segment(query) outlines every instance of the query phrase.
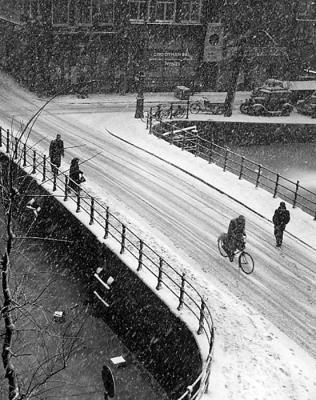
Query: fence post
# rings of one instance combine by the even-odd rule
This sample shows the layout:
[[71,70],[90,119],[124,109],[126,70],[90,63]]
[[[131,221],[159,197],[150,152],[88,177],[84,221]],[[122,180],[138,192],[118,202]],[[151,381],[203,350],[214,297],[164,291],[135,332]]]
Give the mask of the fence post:
[[43,158],[43,176],[42,181],[45,181],[46,177],[46,155],[44,155]]
[[198,133],[196,136],[196,144],[195,157],[197,157],[199,153],[199,138],[200,140]]
[[258,164],[258,172],[256,182],[256,187],[260,186],[259,185],[259,182],[261,174],[261,168],[262,168],[261,164]]
[[107,205],[106,210],[105,225],[105,229],[104,238],[105,240],[108,236],[109,232],[109,208]]
[[26,143],[24,143],[23,146],[23,167],[27,166],[26,165]]
[[157,118],[155,118],[161,122],[161,104],[158,104],[157,109],[157,113],[156,111]]
[[172,123],[171,128],[171,139],[170,144],[172,144],[173,146],[174,140],[174,126]]
[[223,170],[224,172],[226,171],[227,163],[228,153],[228,149],[226,146],[225,154],[224,163]]
[[162,289],[161,288],[162,283],[163,267],[163,260],[160,256],[159,259],[159,267],[158,280],[156,288],[158,290]]
[[120,254],[122,254],[124,252],[125,248],[126,231],[126,229],[125,225],[122,224],[122,228],[121,243],[121,247]]
[[33,163],[32,174],[35,174],[36,172],[36,152],[37,151],[33,150]]
[[65,180],[64,195],[64,200],[65,202],[68,198],[68,176],[65,175]]
[[0,147],[2,147],[2,128],[0,125]]
[[149,127],[149,113],[147,110],[146,119],[146,129],[150,128]]
[[187,100],[187,104],[186,115],[186,119],[190,118],[189,117],[189,114],[190,100]]
[[77,204],[76,213],[79,213],[81,208],[81,206],[80,199],[81,201],[80,195],[80,191],[78,187],[77,190]]
[[297,201],[298,192],[299,188],[299,181],[297,181],[296,185],[296,189],[294,194],[293,207],[294,208],[295,208]]
[[169,111],[170,119],[171,121],[173,117],[173,104],[171,103]]
[[199,327],[197,333],[200,334],[201,334],[204,328],[205,312],[205,303],[203,298],[201,302],[200,316],[199,323]]
[[210,164],[212,161],[213,145],[213,141],[211,141],[209,146],[209,158],[208,163]]
[[180,311],[182,309],[183,305],[185,290],[185,273],[182,274],[181,282],[180,293],[179,300],[179,304],[177,309]]
[[8,128],[7,130],[6,145],[6,153],[9,153],[10,149],[10,133]]
[[149,134],[153,133],[152,132],[152,106],[150,109],[149,124]]
[[141,239],[140,242],[139,253],[138,264],[137,271],[140,271],[142,268],[143,251],[143,242]]
[[18,158],[18,138],[16,137],[13,139],[15,140],[14,147],[14,156],[13,156],[15,160]]
[[192,386],[188,386],[187,389],[187,394],[185,398],[185,400],[191,400],[192,398],[192,394],[193,390]]
[[184,131],[183,136],[182,145],[181,150],[184,150],[186,137],[186,131]]
[[280,175],[277,173],[277,175],[275,185],[274,193],[273,197],[275,198],[277,196],[277,192],[278,188]]
[[57,173],[54,172],[53,175],[53,191],[56,191],[57,187]]
[[90,218],[89,225],[92,225],[94,221],[94,198],[92,197],[91,196],[90,212]]
[[240,169],[239,178],[240,180],[242,177],[243,171],[244,161],[244,157],[242,156]]

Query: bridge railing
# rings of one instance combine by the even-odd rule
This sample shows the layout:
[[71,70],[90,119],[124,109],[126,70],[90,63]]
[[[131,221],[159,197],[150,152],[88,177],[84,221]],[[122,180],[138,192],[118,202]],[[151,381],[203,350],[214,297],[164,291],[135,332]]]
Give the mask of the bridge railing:
[[13,160],[31,174],[37,174],[41,179],[43,184],[51,184],[53,192],[58,191],[62,193],[63,201],[73,201],[76,206],[76,213],[82,212],[88,216],[90,225],[96,224],[103,229],[104,240],[111,238],[119,244],[120,254],[129,253],[135,260],[136,271],[147,270],[156,281],[155,290],[160,291],[166,290],[177,301],[177,310],[189,313],[195,321],[197,334],[206,336],[208,344],[208,356],[204,363],[202,371],[194,383],[188,386],[179,400],[188,400],[199,399],[208,389],[212,359],[212,354],[214,339],[214,329],[212,316],[206,300],[185,275],[159,255],[157,251],[147,244],[126,225],[119,220],[101,200],[97,199],[78,186],[74,190],[69,188],[69,178],[66,170],[53,175],[48,166],[47,157],[27,144],[20,141],[11,134],[9,130],[5,130],[0,127],[0,147],[5,147],[5,153],[9,153]]
[[210,163],[214,163],[223,169],[223,171],[228,171],[237,175],[240,180],[244,179],[252,183],[257,187],[260,187],[273,194],[273,198],[278,197],[292,204],[293,208],[297,207],[316,218],[316,194],[300,185],[299,181],[294,182],[262,165],[255,162],[230,150],[229,148],[220,146],[199,136],[196,126],[184,128],[179,128],[174,124],[164,121],[160,125],[158,130],[153,133],[159,137],[178,147],[204,159]]

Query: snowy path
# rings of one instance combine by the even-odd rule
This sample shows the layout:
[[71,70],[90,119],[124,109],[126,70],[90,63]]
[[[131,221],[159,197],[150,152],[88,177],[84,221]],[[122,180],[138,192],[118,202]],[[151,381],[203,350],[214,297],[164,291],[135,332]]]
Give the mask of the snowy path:
[[[316,251],[295,238],[286,234],[282,251],[275,248],[271,222],[217,191],[167,163],[135,147],[108,134],[106,128],[120,136],[119,122],[128,129],[132,113],[124,113],[113,118],[107,113],[93,113],[90,106],[72,104],[69,111],[66,104],[54,103],[51,113],[49,106],[36,123],[32,133],[32,141],[36,142],[43,136],[49,137],[39,145],[46,154],[50,139],[61,133],[67,147],[83,145],[67,151],[64,169],[68,167],[71,157],[76,156],[84,160],[103,150],[101,154],[82,166],[88,179],[86,186],[130,224],[130,228],[159,251],[173,265],[185,270],[190,278],[201,288],[201,292],[207,297],[217,325],[223,336],[220,340],[231,340],[228,325],[233,324],[237,341],[244,342],[247,328],[240,319],[227,323],[227,315],[222,311],[230,307],[222,302],[227,294],[232,293],[245,304],[255,309],[252,314],[258,313],[266,318],[315,358],[316,353],[315,306],[315,269]],[[245,214],[247,222],[248,249],[256,260],[255,273],[249,277],[239,272],[236,263],[231,264],[219,255],[216,243],[218,235],[227,228],[230,219],[239,214]],[[38,100],[30,98],[29,94],[18,90],[0,98],[4,105],[0,111],[0,119],[10,124],[10,115],[19,111],[19,120],[30,117],[30,110],[36,110],[39,104]],[[248,399],[247,386],[241,377],[238,390],[228,386],[227,393],[223,398],[232,399],[239,389],[239,398]],[[297,396],[297,389],[288,387],[285,396],[273,397],[273,392],[263,392],[272,399],[302,399]],[[149,136],[145,138],[153,153],[169,145],[165,143],[157,144],[158,139]],[[261,338],[274,336],[266,332],[257,332]],[[221,372],[229,381],[231,372],[227,369]],[[237,364],[243,369],[245,360],[238,359]],[[273,371],[273,385],[280,379]],[[243,182],[240,190],[247,190],[247,184]],[[293,380],[287,372],[287,384]],[[306,395],[306,399],[312,399],[305,388]],[[215,292],[210,292],[210,286],[216,288]],[[257,393],[257,399],[266,399]],[[304,377],[304,382],[308,387],[308,379]],[[170,152],[179,151],[170,147]],[[135,135],[142,133],[143,127]],[[227,289],[224,296],[223,285]],[[255,351],[259,352],[259,342]],[[245,352],[247,345],[241,346]],[[198,160],[191,158],[191,163]]]

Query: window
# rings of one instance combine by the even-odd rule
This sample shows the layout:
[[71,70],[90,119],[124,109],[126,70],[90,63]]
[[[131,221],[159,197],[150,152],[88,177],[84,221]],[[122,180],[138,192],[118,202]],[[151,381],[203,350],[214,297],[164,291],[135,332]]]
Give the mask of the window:
[[172,21],[174,20],[175,10],[175,1],[173,0],[157,0],[156,7],[156,20],[161,21]]
[[108,24],[113,23],[114,17],[114,4],[113,0],[93,0],[93,2],[92,17],[94,22],[98,22],[100,24]]
[[75,14],[75,18],[76,24],[81,25],[87,25],[92,23],[92,0],[78,0],[76,6]]
[[144,0],[131,0],[129,3],[129,9],[130,19],[135,20],[144,20],[146,15],[146,3],[148,3]]
[[184,0],[182,1],[181,12],[181,20],[184,22],[193,22],[197,23],[200,22],[201,12],[201,0]]
[[29,17],[31,18],[35,18],[39,16],[40,14],[39,4],[39,0],[30,0],[29,7]]
[[52,4],[52,24],[55,25],[65,25],[69,24],[69,6],[70,0],[54,0]]

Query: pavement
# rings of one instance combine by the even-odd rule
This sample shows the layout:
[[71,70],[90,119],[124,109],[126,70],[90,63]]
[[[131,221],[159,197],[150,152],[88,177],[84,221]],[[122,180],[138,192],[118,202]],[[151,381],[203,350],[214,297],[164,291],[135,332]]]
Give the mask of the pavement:
[[[253,116],[242,114],[239,109],[241,103],[250,96],[250,92],[245,91],[243,92],[236,92],[235,100],[233,106],[233,112],[231,117],[226,117],[222,115],[217,115],[207,112],[201,112],[197,114],[189,114],[189,120],[200,121],[205,120],[212,121],[255,123],[295,124],[306,124],[315,125],[316,120],[309,116],[300,114],[294,110],[290,116]],[[62,104],[69,106],[76,106],[80,105],[89,108],[93,106],[93,112],[103,111],[101,112],[124,111],[136,109],[136,103],[137,93],[128,93],[124,95],[116,94],[110,94],[90,94],[87,98],[82,99],[73,94],[69,95],[60,96],[53,100],[50,109],[51,111],[54,104],[57,106]],[[152,106],[159,104],[169,104],[173,102],[186,104],[188,102],[176,98],[172,92],[144,92],[144,110],[147,111]],[[224,103],[227,92],[199,92],[190,97],[190,101],[198,100],[202,97],[206,97],[211,101],[215,103]]]

